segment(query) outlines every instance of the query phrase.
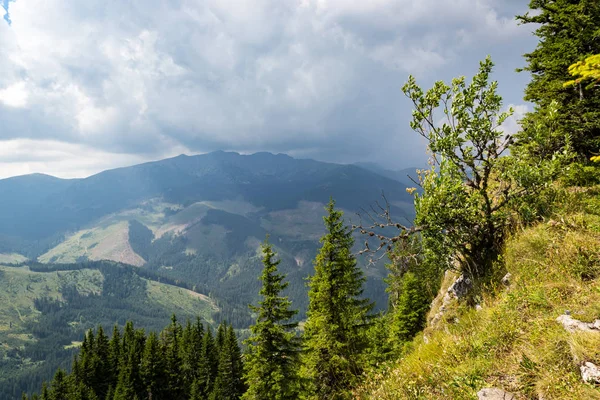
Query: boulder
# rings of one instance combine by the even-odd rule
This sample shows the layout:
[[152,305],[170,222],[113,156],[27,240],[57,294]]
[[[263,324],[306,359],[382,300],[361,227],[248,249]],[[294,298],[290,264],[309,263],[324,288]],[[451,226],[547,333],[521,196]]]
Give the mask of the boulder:
[[502,278],[501,283],[506,286],[510,286],[512,276],[511,273],[508,273]]
[[496,388],[485,388],[480,390],[477,394],[479,400],[516,400],[515,395],[509,392],[504,391],[504,390]]
[[570,332],[582,331],[587,332],[596,332],[600,333],[600,320],[597,320],[593,323],[586,323],[575,319],[567,313],[565,313],[557,318],[557,322],[561,323],[566,330]]
[[600,384],[600,368],[594,364],[590,362],[584,362],[580,367],[581,375],[584,382],[594,384]]

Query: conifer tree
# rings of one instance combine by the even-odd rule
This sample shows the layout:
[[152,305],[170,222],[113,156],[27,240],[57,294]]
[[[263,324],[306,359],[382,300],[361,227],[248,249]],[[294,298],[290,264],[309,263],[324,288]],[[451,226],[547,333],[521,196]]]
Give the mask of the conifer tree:
[[321,399],[342,398],[349,397],[349,392],[362,372],[363,363],[362,356],[368,345],[366,334],[370,312],[373,306],[368,300],[361,298],[365,279],[352,254],[353,239],[349,228],[344,225],[343,212],[335,210],[335,202],[331,200],[326,208],[327,214],[324,218],[327,234],[321,239],[322,247],[315,261],[315,274],[309,280],[309,303],[304,337],[305,347],[303,374],[308,380],[308,397]]
[[218,353],[211,329],[209,327],[205,332],[202,341],[202,351],[198,368],[197,377],[194,383],[197,398],[207,398],[211,394],[218,371]]
[[96,395],[101,396],[105,396],[111,383],[110,348],[109,340],[101,326],[99,326],[97,330],[95,341],[93,348],[93,356],[92,361],[93,377],[90,382],[90,386]]
[[275,260],[276,256],[267,238],[262,246],[264,268],[261,277],[262,287],[259,293],[262,297],[257,306],[249,306],[257,315],[255,324],[250,327],[252,334],[246,342],[249,347],[246,357],[244,376],[248,389],[242,398],[247,400],[254,399],[274,400],[298,398],[299,390],[298,372],[300,344],[299,339],[293,331],[297,324],[288,322],[298,311],[290,310],[291,302],[287,297],[281,296],[281,292],[288,286],[288,282],[284,282],[284,276],[278,273],[278,266],[281,260]]
[[556,151],[563,148],[567,134],[571,138],[572,146],[577,153],[587,159],[600,148],[600,89],[596,86],[588,87],[584,84],[577,84],[573,87],[565,87],[565,83],[571,80],[569,73],[569,66],[594,54],[600,53],[600,42],[598,38],[598,26],[600,26],[600,3],[596,0],[531,0],[529,6],[533,13],[516,17],[522,24],[533,24],[536,28],[535,34],[540,38],[538,45],[531,53],[525,54],[527,64],[524,70],[531,72],[532,78],[525,90],[525,99],[539,106],[523,120],[523,131],[517,135],[517,144],[528,144],[537,142],[536,126],[546,109],[554,102],[558,105],[556,127],[551,138],[549,157]]
[[165,355],[167,379],[167,391],[169,394],[170,398],[176,400],[182,398],[184,387],[183,387],[182,364],[180,349],[182,330],[181,325],[177,322],[177,318],[174,314],[171,319],[171,324],[163,333],[163,337],[165,345]]
[[68,400],[69,390],[69,386],[66,373],[63,369],[58,369],[54,377],[51,385],[50,396],[49,395],[50,400]]
[[113,332],[109,344],[109,360],[110,370],[109,374],[111,385],[112,387],[116,386],[116,382],[119,374],[119,368],[121,359],[122,341],[121,334],[118,326],[116,324],[113,328]]
[[155,332],[151,332],[146,341],[143,356],[141,361],[140,372],[144,386],[145,395],[150,399],[158,399],[163,397],[164,391],[166,388],[166,370],[164,353],[157,336]]
[[231,400],[240,399],[245,390],[245,386],[243,380],[243,366],[241,357],[241,353],[233,327],[225,324],[221,324],[219,329],[222,333],[222,341],[219,350],[219,357],[218,372],[212,392],[210,396],[210,400]]

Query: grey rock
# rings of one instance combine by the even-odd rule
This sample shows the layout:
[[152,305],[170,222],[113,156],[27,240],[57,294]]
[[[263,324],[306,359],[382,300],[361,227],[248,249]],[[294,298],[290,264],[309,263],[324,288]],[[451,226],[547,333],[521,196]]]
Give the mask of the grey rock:
[[460,299],[464,297],[468,294],[472,287],[472,283],[471,279],[461,275],[456,280],[449,288],[447,292],[453,294],[456,298]]
[[594,364],[590,362],[584,362],[580,367],[581,375],[584,382],[594,384],[600,384],[600,368]]
[[517,400],[514,394],[505,391],[501,389],[495,388],[485,388],[480,390],[477,394],[479,400]]
[[571,315],[563,314],[557,318],[557,322],[561,323],[566,330],[570,332],[582,331],[587,332],[596,332],[600,333],[600,320],[597,320],[593,323],[587,323],[574,319]]

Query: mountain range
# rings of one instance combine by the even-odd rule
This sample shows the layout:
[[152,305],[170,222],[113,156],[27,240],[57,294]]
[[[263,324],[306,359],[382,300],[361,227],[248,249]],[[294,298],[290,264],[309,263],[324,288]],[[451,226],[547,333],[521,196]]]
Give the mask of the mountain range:
[[[413,198],[404,190],[409,183],[375,165],[343,165],[295,158],[282,154],[260,153],[245,155],[229,152],[216,152],[202,155],[177,157],[103,172],[83,179],[61,179],[39,173],[0,180],[0,280],[0,288],[15,296],[14,306],[0,307],[0,327],[7,327],[0,339],[8,348],[0,352],[15,370],[22,370],[27,363],[9,351],[13,343],[39,355],[38,349],[47,339],[35,337],[43,324],[62,334],[49,342],[67,346],[87,327],[121,321],[119,317],[138,318],[131,308],[137,302],[148,302],[161,316],[177,311],[182,298],[198,296],[205,301],[198,311],[207,322],[226,320],[239,329],[247,328],[253,321],[247,305],[257,300],[262,255],[259,246],[268,234],[281,260],[280,268],[290,283],[286,293],[302,318],[307,305],[305,278],[313,273],[312,262],[319,248],[319,238],[325,233],[323,223],[324,207],[331,197],[346,214],[347,222],[357,218],[355,214],[379,201],[384,192],[394,218],[407,222],[413,218]],[[387,273],[383,265],[367,266],[365,260],[359,259],[366,273],[365,295],[384,307],[388,304],[383,279]],[[122,270],[136,273],[146,289],[140,289],[129,302],[114,302],[110,299],[121,289]],[[86,310],[116,306],[112,311],[74,313],[75,304],[90,303]],[[56,354],[56,362],[65,363],[64,349],[45,345],[45,354]],[[48,302],[60,301],[61,307],[38,308]],[[145,328],[154,329],[160,324],[156,319]],[[107,260],[113,264],[93,264]],[[182,315],[192,315],[189,307]]]

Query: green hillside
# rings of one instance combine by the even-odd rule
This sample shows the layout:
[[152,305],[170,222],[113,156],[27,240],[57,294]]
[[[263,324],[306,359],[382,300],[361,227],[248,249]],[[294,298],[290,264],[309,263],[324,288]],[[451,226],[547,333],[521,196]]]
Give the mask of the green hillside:
[[390,399],[477,399],[476,393],[483,388],[499,388],[515,394],[517,399],[600,399],[600,387],[582,382],[580,367],[585,362],[600,363],[600,331],[568,332],[556,319],[567,312],[577,320],[591,323],[600,318],[600,186],[584,190],[576,187],[562,199],[562,206],[545,221],[529,228],[517,231],[507,242],[503,255],[507,273],[511,274],[508,285],[500,285],[486,292],[480,302],[481,309],[469,307],[455,300],[445,305],[446,311],[436,317],[439,322],[432,325],[432,320],[440,311],[440,303],[455,275],[447,275],[439,295],[428,317],[428,327],[409,344],[398,361],[391,363],[358,391],[358,398]]
[[0,266],[0,398],[15,398],[24,390],[38,389],[42,379],[47,380],[58,366],[68,366],[86,331],[101,325],[108,329],[115,324],[122,326],[129,320],[134,321],[137,326],[149,330],[159,331],[167,325],[172,314],[176,313],[182,321],[199,317],[211,324],[218,308],[212,300],[204,295],[185,288],[159,282],[139,276],[132,267],[103,263],[60,265]]

